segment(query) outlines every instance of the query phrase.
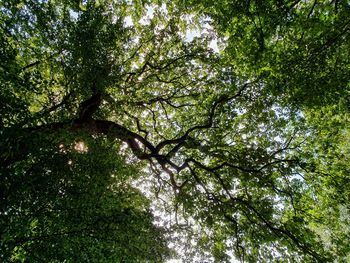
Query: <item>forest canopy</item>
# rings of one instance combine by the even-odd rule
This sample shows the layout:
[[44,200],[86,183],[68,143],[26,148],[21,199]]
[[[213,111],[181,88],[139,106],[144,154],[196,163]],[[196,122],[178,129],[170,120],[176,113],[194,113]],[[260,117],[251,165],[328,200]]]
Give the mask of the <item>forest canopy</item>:
[[163,1],[85,0],[0,0],[0,262],[166,262],[172,258],[186,262],[323,262],[350,262],[350,257],[350,143],[349,139],[350,67],[350,2],[345,0],[253,0]]

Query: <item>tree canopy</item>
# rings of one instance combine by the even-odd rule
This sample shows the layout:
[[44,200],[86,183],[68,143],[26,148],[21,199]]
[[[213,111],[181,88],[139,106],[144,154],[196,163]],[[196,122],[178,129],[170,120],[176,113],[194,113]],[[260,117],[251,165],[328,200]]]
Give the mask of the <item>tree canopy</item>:
[[349,101],[350,2],[345,0],[207,1],[146,1],[0,0],[0,156],[0,260],[6,262],[163,262],[176,257],[184,262],[231,262],[235,259],[241,262],[348,262],[350,258],[350,186]]

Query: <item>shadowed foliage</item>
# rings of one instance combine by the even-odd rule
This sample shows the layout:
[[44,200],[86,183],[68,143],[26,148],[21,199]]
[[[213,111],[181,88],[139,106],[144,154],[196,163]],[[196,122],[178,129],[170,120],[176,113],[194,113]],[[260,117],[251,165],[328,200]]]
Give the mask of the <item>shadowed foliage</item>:
[[350,249],[347,239],[349,232],[349,120],[349,54],[350,6],[348,1],[232,1],[62,1],[0,1],[0,156],[0,259],[5,262],[162,262],[175,257],[187,262],[231,262],[234,258],[243,262],[348,262]]

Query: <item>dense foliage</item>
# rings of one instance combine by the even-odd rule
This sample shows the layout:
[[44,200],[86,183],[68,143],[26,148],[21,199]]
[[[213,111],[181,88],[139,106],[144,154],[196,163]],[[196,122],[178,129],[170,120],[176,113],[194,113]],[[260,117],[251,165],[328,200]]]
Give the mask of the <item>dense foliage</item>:
[[163,262],[176,256],[184,261],[229,262],[235,258],[243,262],[347,262],[350,258],[350,246],[347,238],[350,234],[349,131],[349,99],[350,3],[344,0],[278,1],[128,1],[0,0],[0,156],[0,260],[6,262]]

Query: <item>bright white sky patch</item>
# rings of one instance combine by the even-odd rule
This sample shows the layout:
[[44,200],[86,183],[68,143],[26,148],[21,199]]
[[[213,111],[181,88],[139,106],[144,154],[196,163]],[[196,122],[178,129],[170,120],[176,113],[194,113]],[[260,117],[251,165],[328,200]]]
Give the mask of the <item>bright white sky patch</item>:
[[213,39],[210,43],[209,46],[210,48],[214,50],[214,51],[218,53],[219,51],[219,49],[217,39]]
[[186,41],[190,42],[194,40],[195,37],[199,37],[201,36],[201,32],[197,29],[195,30],[187,30],[186,33],[185,37]]
[[[185,37],[185,41],[190,42],[191,42],[197,37],[201,37],[203,33],[204,34],[213,34],[213,30],[211,26],[206,22],[202,27],[202,28],[191,29],[187,29],[186,32]],[[212,40],[210,42],[208,46],[210,48],[216,52],[217,53],[219,53],[218,40],[215,36],[214,36]],[[189,21],[188,21],[189,23],[191,22]]]
[[124,22],[126,27],[130,27],[134,25],[132,20],[131,16],[127,16],[124,18]]

